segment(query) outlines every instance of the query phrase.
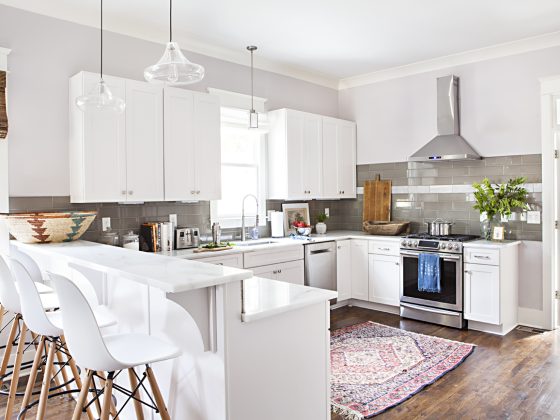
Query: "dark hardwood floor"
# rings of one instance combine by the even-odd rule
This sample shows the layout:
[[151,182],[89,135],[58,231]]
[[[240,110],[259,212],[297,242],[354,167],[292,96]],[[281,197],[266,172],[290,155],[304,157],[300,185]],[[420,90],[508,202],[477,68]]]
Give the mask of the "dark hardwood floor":
[[[537,334],[527,333],[515,330],[504,337],[473,331],[465,331],[409,320],[402,319],[398,316],[354,307],[333,310],[331,317],[331,330],[370,320],[409,331],[477,344],[477,348],[462,364],[405,402],[377,416],[378,420],[395,419],[546,419],[560,418],[560,334],[556,331]],[[331,420],[343,420],[340,416],[333,414]]]
[[[463,331],[415,321],[402,319],[398,316],[354,307],[333,310],[331,328],[335,329],[369,320],[415,332],[477,344],[477,348],[460,366],[400,405],[376,417],[380,420],[392,419],[560,419],[560,332],[537,334],[514,331],[503,337],[472,331]],[[46,419],[51,420],[71,419],[74,401],[61,397],[48,402]],[[3,412],[7,400],[3,395],[0,399],[0,418],[4,416]],[[344,420],[340,416],[333,414],[331,420]],[[32,410],[26,418],[35,418]]]

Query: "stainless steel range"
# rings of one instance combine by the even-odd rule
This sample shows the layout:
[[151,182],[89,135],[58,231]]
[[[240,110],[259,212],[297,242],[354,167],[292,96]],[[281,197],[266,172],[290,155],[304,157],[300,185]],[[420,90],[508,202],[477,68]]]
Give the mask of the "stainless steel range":
[[[415,319],[458,328],[466,328],[466,323],[463,316],[463,242],[478,238],[472,235],[458,235],[436,236],[425,234],[413,234],[402,239],[400,249],[401,265],[400,312],[402,317]],[[418,291],[418,258],[421,253],[437,254],[440,258],[440,274],[441,292],[437,293]]]

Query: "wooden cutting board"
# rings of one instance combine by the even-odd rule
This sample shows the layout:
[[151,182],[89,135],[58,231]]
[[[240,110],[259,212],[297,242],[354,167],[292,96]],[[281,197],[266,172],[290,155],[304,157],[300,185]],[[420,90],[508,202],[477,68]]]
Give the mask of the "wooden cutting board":
[[392,184],[391,180],[381,180],[378,174],[374,180],[365,181],[364,186],[363,213],[363,221],[391,221],[391,192]]
[[222,246],[224,247],[210,248],[197,248],[193,250],[193,253],[214,252],[228,250],[234,248],[231,246]]

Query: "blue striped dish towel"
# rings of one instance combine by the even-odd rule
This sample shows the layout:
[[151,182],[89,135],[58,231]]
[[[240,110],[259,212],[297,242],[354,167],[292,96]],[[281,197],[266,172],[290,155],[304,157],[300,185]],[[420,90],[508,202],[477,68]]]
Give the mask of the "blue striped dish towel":
[[419,255],[418,262],[418,291],[422,292],[439,293],[441,292],[440,272],[440,258],[437,254],[423,253]]

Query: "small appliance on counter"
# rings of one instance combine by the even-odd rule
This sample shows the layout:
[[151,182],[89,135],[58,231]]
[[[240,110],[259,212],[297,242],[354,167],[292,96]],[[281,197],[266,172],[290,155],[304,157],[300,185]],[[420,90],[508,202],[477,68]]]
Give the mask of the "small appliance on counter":
[[128,249],[136,250],[137,251],[140,249],[139,244],[139,235],[135,234],[133,231],[129,231],[128,233],[122,236],[122,244],[123,248]]
[[194,248],[199,246],[200,242],[200,236],[198,228],[183,227],[177,227],[175,230],[175,237],[174,239],[175,249],[181,249]]
[[270,211],[271,233],[272,238],[279,238],[284,237],[284,213],[279,211]]
[[171,251],[173,248],[172,224],[169,222],[146,222],[141,225],[139,236],[139,246],[141,251],[150,252]]

